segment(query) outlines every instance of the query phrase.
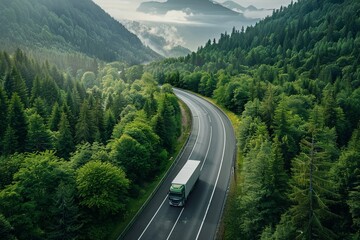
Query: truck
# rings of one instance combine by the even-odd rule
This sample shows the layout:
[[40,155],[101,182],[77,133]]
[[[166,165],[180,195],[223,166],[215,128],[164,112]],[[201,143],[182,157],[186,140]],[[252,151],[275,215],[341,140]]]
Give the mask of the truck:
[[174,179],[171,184],[168,197],[169,199],[169,204],[172,206],[184,206],[187,199],[194,186],[198,179],[200,175],[200,161],[198,160],[187,160],[187,161],[183,167]]

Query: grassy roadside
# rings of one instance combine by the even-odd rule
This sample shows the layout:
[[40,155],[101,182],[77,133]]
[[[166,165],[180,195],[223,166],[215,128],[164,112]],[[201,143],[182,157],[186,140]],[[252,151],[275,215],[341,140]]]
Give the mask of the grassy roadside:
[[109,238],[110,239],[117,239],[119,236],[127,227],[132,221],[142,207],[148,200],[164,177],[171,168],[174,161],[181,151],[189,136],[191,131],[191,119],[192,121],[190,109],[186,105],[186,104],[181,101],[179,101],[181,109],[182,115],[182,133],[178,140],[175,152],[170,156],[169,156],[172,161],[168,162],[166,167],[162,173],[156,177],[153,181],[142,187],[142,190],[137,199],[131,199],[127,207],[128,210],[126,215],[122,221],[118,220],[115,228]]

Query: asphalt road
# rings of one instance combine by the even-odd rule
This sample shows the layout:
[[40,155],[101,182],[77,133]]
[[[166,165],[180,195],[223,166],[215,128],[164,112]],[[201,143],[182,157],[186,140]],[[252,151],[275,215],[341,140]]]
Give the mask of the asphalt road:
[[[147,240],[176,239],[187,240],[204,239],[209,240],[215,238],[218,228],[233,166],[233,160],[235,151],[235,139],[233,129],[230,122],[222,112],[208,102],[192,94],[179,90],[174,90],[177,96],[187,104],[192,112],[193,120],[192,132],[183,153],[178,162],[167,176],[153,197],[134,223],[122,238],[130,240],[138,239]],[[185,207],[174,207],[169,205],[167,195],[171,182],[188,159],[199,160],[203,162],[199,179],[195,186],[186,203]]]

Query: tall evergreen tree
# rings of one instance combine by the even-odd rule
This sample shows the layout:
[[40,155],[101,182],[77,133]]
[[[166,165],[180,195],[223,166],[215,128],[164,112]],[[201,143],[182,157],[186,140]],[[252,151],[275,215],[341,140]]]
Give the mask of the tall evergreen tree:
[[22,102],[25,106],[28,106],[28,94],[26,85],[24,80],[21,76],[16,67],[13,67],[11,71],[5,76],[4,88],[8,95],[9,100],[15,92],[20,98]]
[[107,109],[104,116],[104,127],[105,131],[104,132],[105,141],[109,140],[111,137],[114,127],[116,123],[116,121],[113,112],[112,113],[111,109]]
[[[12,97],[10,101],[8,119],[8,127],[9,131],[13,131],[17,143],[12,147],[15,148],[17,152],[22,152],[25,150],[27,135],[28,130],[27,129],[27,121],[24,109],[24,106],[20,98],[17,93],[13,93]],[[12,130],[9,129],[11,128]]]
[[27,140],[27,148],[26,146],[27,151],[32,152],[40,152],[42,151],[51,149],[53,144],[52,143],[51,137],[49,131],[44,123],[43,119],[39,114],[35,113],[29,117]]
[[92,128],[91,125],[93,125],[94,121],[92,117],[91,111],[90,111],[88,102],[85,100],[81,106],[80,112],[78,120],[76,124],[76,128],[75,139],[76,143],[78,143],[87,142],[92,143],[94,138],[93,137],[94,132],[92,132]]
[[73,137],[71,131],[69,122],[67,116],[65,112],[62,112],[61,117],[61,119],[59,125],[59,134],[57,137],[55,145],[57,151],[57,155],[65,159],[69,159],[70,155],[70,153],[74,151],[75,150],[74,145]]
[[51,214],[53,217],[49,225],[49,229],[48,238],[53,240],[72,239],[78,239],[82,225],[80,221],[80,212],[78,207],[75,201],[75,192],[74,185],[68,184],[61,182],[58,187],[54,196],[54,202],[55,207],[51,208]]
[[9,155],[14,153],[18,151],[19,147],[18,138],[14,129],[9,124],[6,129],[1,143],[2,149],[1,147],[1,152],[6,155]]
[[0,87],[0,143],[1,143],[6,129],[7,127],[7,117],[8,111],[7,113],[8,105],[8,100],[5,92],[1,86]]
[[310,135],[308,139],[304,139],[301,143],[302,148],[300,154],[295,158],[293,162],[290,199],[293,204],[289,210],[292,221],[296,230],[300,235],[299,237],[305,239],[336,239],[336,234],[332,230],[334,226],[336,217],[331,209],[335,202],[336,197],[335,185],[331,178],[330,171],[331,162],[334,158],[332,149],[336,146],[335,139],[335,132],[325,127],[321,127],[320,113],[319,109],[315,107],[308,129]]
[[54,105],[53,105],[51,114],[49,120],[48,124],[51,131],[58,131],[59,124],[61,119],[61,111],[58,103],[56,101]]

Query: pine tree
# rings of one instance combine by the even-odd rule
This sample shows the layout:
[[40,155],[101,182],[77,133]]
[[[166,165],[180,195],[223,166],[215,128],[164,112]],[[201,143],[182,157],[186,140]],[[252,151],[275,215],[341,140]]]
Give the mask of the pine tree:
[[30,100],[32,104],[36,98],[41,97],[42,97],[42,88],[40,80],[40,77],[38,76],[37,75],[33,81],[32,87],[31,90],[31,95]]
[[[17,93],[13,93],[10,103],[9,108],[8,121],[8,125],[9,133],[14,130],[14,134],[16,141],[17,139],[17,144],[15,144],[13,148],[15,148],[16,152],[22,152],[25,150],[27,135],[27,121],[24,110],[24,106],[20,98]],[[9,129],[11,128],[12,130]]]
[[0,143],[1,143],[6,129],[7,127],[7,118],[8,104],[8,100],[5,92],[1,86],[0,87]]
[[93,139],[93,134],[92,130],[91,125],[94,124],[89,107],[88,102],[85,100],[81,106],[79,117],[76,126],[75,140],[77,144],[78,143],[87,142],[92,143]]
[[113,112],[112,113],[111,109],[107,109],[104,116],[104,127],[105,131],[104,134],[105,138],[104,140],[106,141],[110,139],[116,122]]
[[5,76],[4,88],[8,95],[9,100],[15,92],[20,98],[22,102],[25,106],[28,106],[28,94],[26,85],[24,80],[21,76],[16,67],[13,67],[11,71]]
[[14,129],[9,124],[6,129],[1,143],[2,149],[0,149],[3,154],[8,155],[12,154],[18,151],[19,147],[18,138]]
[[28,131],[27,138],[27,148],[26,146],[27,151],[32,152],[39,152],[53,148],[52,147],[52,143],[50,134],[44,123],[43,119],[39,114],[35,113],[29,117]]
[[50,116],[48,124],[51,131],[58,131],[58,129],[61,117],[61,113],[60,108],[58,103],[57,102],[53,105],[52,110],[52,112]]
[[48,117],[48,111],[46,107],[45,102],[42,98],[38,97],[33,101],[32,108],[35,109],[36,113],[38,113],[43,119],[47,119]]
[[56,141],[55,146],[57,151],[57,155],[65,159],[69,159],[70,155],[70,153],[74,151],[75,150],[74,145],[73,137],[71,131],[69,122],[67,116],[65,112],[62,112],[61,117],[61,119],[59,125],[59,134]]
[[49,230],[48,235],[49,239],[57,240],[68,239],[77,239],[80,233],[80,230],[82,226],[80,222],[80,212],[76,204],[75,199],[75,190],[73,185],[67,184],[61,182],[57,188],[56,193],[53,200],[55,204],[55,207],[51,209],[51,213],[52,217],[51,222],[47,225],[49,225]]
[[335,185],[331,178],[330,171],[331,164],[334,158],[334,154],[333,150],[336,146],[335,139],[336,139],[335,132],[323,126],[320,115],[319,109],[315,107],[308,127],[310,135],[308,139],[303,139],[301,143],[301,153],[295,158],[293,162],[290,199],[293,204],[289,211],[293,223],[300,235],[299,237],[305,239],[335,239],[336,235],[332,230],[335,222],[336,216],[332,211],[330,206],[334,205],[336,197]]

